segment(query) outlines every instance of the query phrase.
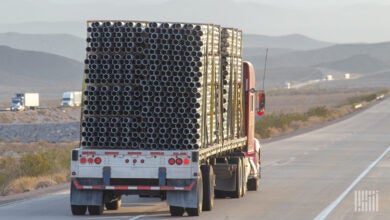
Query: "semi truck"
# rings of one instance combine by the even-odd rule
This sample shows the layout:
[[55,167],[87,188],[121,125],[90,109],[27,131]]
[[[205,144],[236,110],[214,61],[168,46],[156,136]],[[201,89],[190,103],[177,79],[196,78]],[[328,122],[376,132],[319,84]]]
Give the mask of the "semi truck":
[[116,210],[120,208],[123,195],[157,196],[166,201],[172,216],[198,216],[204,211],[213,210],[215,197],[241,198],[248,191],[258,191],[261,172],[261,146],[254,136],[255,113],[263,115],[265,103],[265,92],[256,90],[254,69],[251,63],[242,60],[242,33],[239,29],[222,27],[218,25],[208,24],[128,21],[124,20],[114,21],[87,21],[87,40],[88,44],[83,83],[80,145],[71,151],[71,183],[70,204],[73,215],[101,215],[105,210]]
[[81,104],[81,91],[70,91],[68,92],[64,92],[62,97],[61,104],[62,107],[71,107],[80,106]]
[[21,111],[29,109],[35,110],[38,106],[39,108],[39,93],[18,93],[12,98],[11,107],[11,111]]

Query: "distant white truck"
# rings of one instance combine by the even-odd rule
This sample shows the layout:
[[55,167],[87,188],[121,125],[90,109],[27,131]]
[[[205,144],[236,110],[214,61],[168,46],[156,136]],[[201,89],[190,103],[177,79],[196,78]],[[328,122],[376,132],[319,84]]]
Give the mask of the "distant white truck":
[[81,104],[81,91],[70,91],[68,92],[64,92],[62,97],[61,106],[65,107],[69,107],[80,106]]
[[31,109],[33,110],[39,107],[39,93],[17,93],[12,99],[11,107],[11,111],[22,111],[24,110]]

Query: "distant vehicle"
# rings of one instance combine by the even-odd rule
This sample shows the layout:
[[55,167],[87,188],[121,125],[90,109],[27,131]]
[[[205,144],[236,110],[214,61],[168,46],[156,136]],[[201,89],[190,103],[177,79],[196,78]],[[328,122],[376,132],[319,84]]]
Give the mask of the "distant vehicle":
[[12,99],[11,107],[11,111],[22,111],[24,110],[31,109],[33,110],[39,107],[39,93],[17,93]]
[[385,99],[384,98],[384,94],[380,94],[382,95],[377,95],[376,99],[379,100]]
[[334,80],[333,76],[331,75],[327,75],[326,78],[327,81],[331,81]]
[[71,91],[67,92],[64,92],[62,97],[61,106],[65,107],[70,106],[68,107],[80,106],[81,104],[81,91]]

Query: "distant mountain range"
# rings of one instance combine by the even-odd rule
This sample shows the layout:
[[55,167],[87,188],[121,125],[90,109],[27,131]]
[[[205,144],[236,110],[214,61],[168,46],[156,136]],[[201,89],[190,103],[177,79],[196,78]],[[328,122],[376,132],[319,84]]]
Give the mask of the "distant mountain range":
[[[256,68],[258,85],[262,84],[262,76],[264,67],[265,49],[269,48],[267,67],[268,71],[265,84],[267,88],[284,86],[285,82],[296,81],[305,81],[313,79],[319,79],[328,74],[328,70],[343,72],[357,73],[361,75],[375,73],[390,69],[390,42],[371,44],[339,44],[333,45],[329,43],[318,41],[299,35],[293,35],[274,37],[259,35],[244,35],[244,59],[252,62]],[[72,90],[77,90],[81,88],[83,69],[83,62],[85,55],[85,41],[81,38],[64,34],[33,34],[5,33],[0,35],[0,45],[8,45],[0,47],[0,99],[6,97],[7,101],[15,92],[40,92],[49,96],[60,96],[61,91]]]
[[8,33],[0,33],[0,45],[5,45],[16,49],[38,51],[55,54],[69,58],[83,63],[85,56],[85,49],[86,45],[85,40],[81,39],[81,38],[66,34],[25,34],[10,32]]
[[5,23],[0,23],[0,33],[10,33],[8,32],[16,33],[21,33],[37,35],[46,34],[50,35],[53,34],[58,34],[62,35],[65,33],[83,39],[85,38],[86,34],[87,25],[85,21],[73,21],[75,22],[67,21],[61,22],[55,21],[57,22],[33,22],[13,23],[9,24]]
[[[0,45],[7,45],[5,46],[0,46],[0,79],[8,79],[0,81],[0,99],[3,95],[8,99],[14,92],[29,91],[37,91],[52,94],[60,95],[61,91],[68,90],[80,89],[85,53],[86,41],[82,38],[66,34],[35,34],[13,33],[2,33],[0,36]],[[274,37],[259,35],[244,35],[244,42],[248,42],[247,47],[244,43],[244,57],[259,56],[263,61],[265,47],[271,48],[270,54],[274,56],[294,52],[298,49],[302,50],[314,47],[327,46],[328,44],[302,36],[296,35]],[[298,76],[306,72],[298,71]],[[290,76],[294,78],[294,74]],[[282,48],[287,47],[288,49]]]
[[41,52],[19,50],[4,46],[0,46],[0,98],[10,98],[15,92],[40,92],[50,96],[59,96],[62,91],[71,90],[80,90],[81,88],[83,69],[83,64],[74,60],[52,54]]
[[282,55],[297,51],[303,51],[323,48],[328,47],[335,44],[319,41],[302,35],[294,34],[296,35],[274,36],[270,36],[251,34],[243,34],[243,55],[245,59],[251,58],[255,57],[264,60],[265,52],[268,47],[269,51],[269,56],[273,57]]
[[276,48],[280,49],[299,50],[309,50],[322,48],[327,47],[333,45],[332,43],[324,42],[309,38],[303,35],[296,34],[292,35],[278,36],[270,36],[250,34],[244,34],[243,39],[243,44],[245,48]]
[[[9,32],[7,33],[0,33],[0,45],[8,46],[16,49],[38,51],[55,54],[82,62],[85,58],[85,51],[86,43],[85,39],[71,35],[65,34],[30,34]],[[279,55],[298,50],[305,50],[316,49],[326,47],[332,44],[315,40],[301,35],[271,36],[248,34],[244,34],[243,38],[244,44],[244,56],[249,57],[247,56],[263,55],[266,48],[270,48],[273,55]]]
[[[268,83],[269,87],[282,86],[287,82],[296,80],[301,81],[315,79],[319,79],[328,73],[323,69],[327,69],[345,72],[363,74],[369,74],[374,72],[383,71],[390,69],[390,42],[369,44],[340,44],[318,49],[303,51],[296,51],[281,53],[277,49],[276,53],[272,53],[272,47],[269,51],[269,57],[267,65],[269,78],[271,82]],[[246,59],[252,62],[257,70],[263,71],[264,65],[264,53],[246,57]]]
[[375,59],[385,62],[390,62],[390,42],[384,42],[386,43],[364,44],[341,44],[319,49],[312,50],[308,51],[296,51],[291,53],[283,54],[277,57],[274,65],[279,66],[314,66],[323,63],[333,62],[349,58],[356,55],[368,55]]
[[373,58],[372,56],[365,54],[358,54],[345,59],[340,60],[338,61],[327,63],[318,64],[318,66],[324,67],[327,68],[346,72],[359,73],[372,73],[383,70],[390,69],[390,64],[389,62],[385,62],[379,59]]

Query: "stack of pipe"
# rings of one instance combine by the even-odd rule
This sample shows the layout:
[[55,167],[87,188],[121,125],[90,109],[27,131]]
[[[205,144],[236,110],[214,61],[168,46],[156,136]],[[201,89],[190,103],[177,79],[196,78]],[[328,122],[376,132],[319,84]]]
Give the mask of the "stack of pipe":
[[240,30],[232,28],[223,28],[221,36],[222,45],[221,50],[222,70],[223,92],[223,105],[223,119],[224,117],[223,126],[224,129],[223,134],[224,139],[231,139],[242,135],[243,127],[243,105],[242,80],[243,76],[242,67],[242,33]]
[[[83,91],[81,146],[85,148],[106,148],[125,149],[190,150],[208,147],[211,144],[220,142],[224,137],[223,132],[228,130],[227,125],[221,120],[229,121],[222,114],[223,91],[221,86],[222,80],[222,68],[228,71],[227,66],[221,63],[223,59],[227,60],[227,64],[241,70],[242,66],[241,60],[231,61],[221,55],[222,30],[220,26],[207,24],[172,23],[125,21],[88,21],[87,54],[85,62],[85,69]],[[235,89],[235,86],[224,87],[228,90]],[[233,54],[226,54],[227,58]],[[233,55],[238,57],[238,52]]]

